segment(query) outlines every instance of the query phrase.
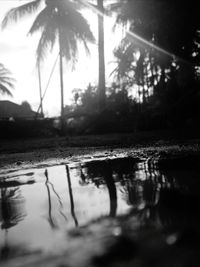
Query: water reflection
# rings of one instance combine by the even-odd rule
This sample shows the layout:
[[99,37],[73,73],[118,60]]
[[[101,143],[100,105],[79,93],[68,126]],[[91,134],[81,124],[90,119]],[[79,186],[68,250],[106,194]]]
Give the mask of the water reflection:
[[121,159],[102,161],[94,161],[83,165],[84,175],[84,180],[90,181],[95,184],[97,188],[103,184],[107,186],[110,200],[110,216],[120,215],[120,212],[117,212],[117,203],[123,199],[127,205],[131,207],[130,214],[136,216],[142,225],[154,224],[156,227],[173,228],[176,230],[180,227],[191,227],[200,222],[199,215],[200,217],[198,203],[200,199],[199,186],[199,177],[198,172],[192,171],[171,170],[160,170],[155,168],[155,166],[151,166],[146,162],[138,162],[131,159]]
[[[10,247],[8,240],[9,233],[9,229],[15,226],[21,221],[23,220],[26,215],[25,208],[25,199],[21,196],[21,192],[19,187],[12,188],[6,187],[1,187],[0,190],[0,223],[2,231],[2,233],[4,232],[3,238],[4,242],[2,240],[2,246],[0,246],[0,259],[4,259],[8,258],[10,254],[14,255],[13,254],[20,250],[20,247]],[[5,186],[6,185],[6,181],[3,181]]]
[[45,184],[47,189],[48,203],[48,213],[49,217],[48,220],[50,225],[52,229],[56,228],[56,224],[55,224],[53,219],[52,216],[52,207],[51,194],[49,186],[49,181],[48,172],[49,171],[45,170],[46,181]]
[[25,215],[26,215],[24,206],[25,202],[25,200],[21,195],[21,193],[19,187],[15,187],[17,188],[1,188],[0,191],[1,195],[0,196],[0,202],[1,206],[0,213],[0,218],[1,228],[4,229],[8,229],[14,226],[24,219]]
[[71,214],[74,220],[75,225],[76,227],[78,226],[78,222],[75,214],[74,205],[73,193],[71,184],[70,171],[68,165],[66,165],[66,170],[68,185],[70,200],[71,210]]
[[[90,163],[87,163],[84,168],[86,169],[87,175],[84,176],[84,177],[85,181],[87,176],[87,181],[91,180],[96,186],[98,189],[101,185],[105,184],[107,186],[109,197],[110,207],[109,216],[114,217],[116,216],[117,208],[117,194],[115,182],[113,174],[114,170],[110,160],[106,161],[94,161]],[[83,176],[81,176],[81,180],[82,178]]]
[[125,158],[127,159],[120,159],[101,161],[94,161],[83,164],[83,169],[80,174],[82,174],[84,169],[85,175],[83,175],[85,176],[81,175],[81,180],[83,176],[84,177],[84,181],[90,181],[90,183],[94,183],[97,188],[100,188],[101,184],[106,186],[108,190],[110,207],[109,210],[109,216],[114,217],[116,216],[117,212],[117,207],[118,203],[117,196],[117,187],[119,187],[119,182],[123,184],[124,180],[125,182],[126,177],[132,177],[134,173],[137,166],[136,165],[136,161],[130,158]]
[[50,182],[49,177],[48,171],[46,168],[44,174],[46,178],[45,184],[47,189],[48,203],[48,221],[52,229],[54,229],[58,228],[58,224],[57,226],[56,224],[53,217],[52,216],[52,201],[51,190],[50,190],[51,188],[54,195],[55,195],[59,203],[59,212],[66,222],[67,220],[67,218],[63,211],[63,204],[62,200],[60,196],[56,190],[54,184]]
[[[6,180],[0,183],[0,223],[1,227],[0,234],[0,249],[1,259],[6,258],[16,253],[21,253],[26,246],[32,251],[36,249],[41,249],[45,251],[59,251],[66,246],[66,231],[81,226],[89,224],[93,220],[103,217],[111,217],[126,216],[130,218],[134,217],[142,227],[151,226],[162,229],[165,231],[171,230],[176,231],[187,228],[199,229],[200,219],[198,204],[200,199],[199,184],[199,175],[198,170],[184,169],[184,173],[181,169],[159,169],[145,161],[131,158],[100,160],[88,162],[76,163],[73,165],[57,166],[39,170],[35,173],[29,171],[30,175],[36,182],[33,184],[27,183],[17,187],[6,184]],[[9,174],[9,179],[21,178],[18,173]],[[20,252],[15,249],[17,243],[21,244]],[[26,213],[25,210],[25,201],[26,203]]]

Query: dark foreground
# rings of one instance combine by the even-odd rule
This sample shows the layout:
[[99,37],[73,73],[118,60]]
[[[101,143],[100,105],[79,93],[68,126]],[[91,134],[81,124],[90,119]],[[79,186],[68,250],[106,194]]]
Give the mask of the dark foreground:
[[[0,219],[1,228],[0,235],[0,266],[103,266],[199,266],[200,238],[199,225],[200,221],[199,204],[200,197],[199,184],[199,170],[200,152],[198,140],[148,140],[140,142],[134,142],[133,137],[127,136],[113,136],[72,139],[65,138],[3,142],[0,148],[0,162],[1,166],[0,181],[1,198]],[[85,146],[77,147],[78,143]]]

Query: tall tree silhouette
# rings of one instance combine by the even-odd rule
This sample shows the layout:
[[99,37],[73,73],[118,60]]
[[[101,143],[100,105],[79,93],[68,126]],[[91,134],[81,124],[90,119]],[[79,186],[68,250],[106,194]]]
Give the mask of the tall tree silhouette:
[[[135,0],[117,0],[118,3],[112,4],[111,9],[117,12],[117,22],[125,24],[129,20],[130,31],[149,42],[154,41],[155,44],[163,49],[163,51],[156,51],[157,53],[164,52],[164,49],[170,53],[186,60],[190,60],[190,57],[193,45],[194,38],[197,31],[200,27],[200,19],[198,11],[198,1],[174,1],[166,0],[162,1],[152,0],[141,0],[143,1]],[[136,43],[141,45],[141,42],[138,43],[139,39],[134,36]]]
[[[186,69],[189,75],[191,68],[195,72],[196,61],[198,56],[198,52],[193,53],[195,44],[199,43],[199,41],[195,40],[200,27],[200,18],[198,12],[198,3],[195,1],[188,2],[184,1],[174,1],[174,2],[167,0],[162,1],[152,0],[125,0],[118,0],[117,3],[111,5],[111,10],[116,11],[117,15],[117,22],[127,25],[126,23],[129,22],[128,37],[130,42],[134,45],[135,49],[138,49],[145,60],[140,67],[136,69],[136,75],[140,70],[144,75],[140,75],[145,77],[146,87],[150,85],[155,86],[160,79],[162,83],[161,90],[163,91],[166,84],[173,74],[172,71],[174,63],[179,67],[179,70]],[[145,76],[147,66],[149,70]]]
[[104,1],[102,0],[97,0],[97,7],[99,11],[98,18],[98,43],[99,61],[99,81],[98,85],[99,95],[99,101],[100,109],[104,108],[105,104],[105,64],[104,45]]
[[84,7],[88,7],[94,11],[97,15],[98,19],[98,60],[99,58],[98,65],[98,98],[99,104],[98,102],[98,107],[100,111],[105,107],[106,94],[105,75],[105,62],[104,43],[104,17],[105,11],[104,4],[105,0],[90,0],[84,1],[86,0],[80,0],[82,3]]
[[89,52],[87,42],[93,42],[94,38],[89,26],[86,20],[82,15],[79,10],[79,5],[77,1],[65,0],[45,0],[36,0],[25,4],[16,8],[11,9],[6,15],[2,23],[3,29],[10,21],[16,21],[25,15],[32,13],[36,11],[44,4],[44,8],[40,11],[35,20],[29,32],[31,34],[41,30],[41,35],[37,49],[37,61],[43,60],[45,58],[47,50],[52,49],[57,40],[59,45],[60,65],[60,77],[61,99],[61,120],[63,126],[64,120],[64,92],[63,69],[63,57],[68,61],[76,62],[76,58],[78,50],[78,42],[82,42],[87,52]]
[[11,76],[11,72],[1,63],[0,64],[0,93],[4,95],[5,94],[9,96],[12,96],[11,90],[14,88],[14,80]]

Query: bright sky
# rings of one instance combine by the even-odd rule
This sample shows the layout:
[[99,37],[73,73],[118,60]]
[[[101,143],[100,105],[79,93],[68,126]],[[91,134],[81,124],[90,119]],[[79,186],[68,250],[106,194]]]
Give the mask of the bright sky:
[[[37,110],[39,103],[39,88],[35,53],[39,36],[39,34],[31,36],[27,36],[28,31],[34,19],[34,15],[21,20],[16,24],[12,24],[4,30],[0,32],[0,62],[2,63],[12,72],[13,76],[16,80],[15,90],[13,92],[13,98],[4,97],[0,96],[0,98],[7,99],[20,104],[25,100],[29,102],[34,110]],[[83,46],[80,50],[78,62],[75,69],[72,73],[70,65],[65,67],[64,86],[64,92],[65,104],[69,104],[71,102],[72,96],[71,92],[73,88],[86,88],[89,83],[97,83],[98,75],[98,54],[97,45],[94,44],[89,46],[91,54],[89,58],[85,55]],[[43,103],[45,115],[50,116],[60,115],[60,86],[58,73],[58,63],[55,70]],[[106,76],[108,77],[114,67],[110,62],[113,61],[113,54],[112,52],[119,42],[121,37],[121,31],[113,33],[112,29],[114,22],[114,18],[105,18],[105,44]],[[56,45],[54,50],[48,54],[46,60],[43,62],[41,71],[42,85],[44,91],[52,68],[58,53],[58,49]],[[23,4],[25,0],[0,0],[0,22],[1,22],[5,14],[10,8]],[[87,18],[97,40],[97,15],[91,11],[87,11]]]

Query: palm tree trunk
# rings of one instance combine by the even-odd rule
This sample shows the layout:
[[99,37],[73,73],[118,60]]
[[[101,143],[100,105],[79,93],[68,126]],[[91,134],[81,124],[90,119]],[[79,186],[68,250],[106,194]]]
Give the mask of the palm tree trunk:
[[143,49],[140,51],[142,51],[140,56],[141,64],[141,78],[142,94],[142,103],[143,105],[146,103],[146,99],[145,84],[145,74],[144,67],[145,69],[144,58],[144,53],[145,53]]
[[150,65],[151,77],[152,77],[150,86],[153,88],[153,95],[154,93],[155,89],[154,91],[155,85],[155,77],[154,68],[155,70],[154,65],[152,52],[151,51],[149,57]]
[[99,107],[101,111],[105,106],[105,64],[104,45],[104,15],[103,17],[104,11],[103,0],[97,0],[97,3],[98,9],[100,12],[100,14],[98,14],[98,43],[99,61],[99,82],[98,86],[99,100]]
[[42,90],[41,79],[40,64],[38,61],[37,69],[38,67],[38,72],[39,86],[40,100],[40,105],[41,113],[40,113],[42,117],[44,117],[43,106]]
[[60,53],[59,51],[60,63],[60,81],[61,97],[61,130],[63,133],[64,127],[64,90],[63,73],[63,64],[62,51],[61,34],[59,30],[59,47]]

